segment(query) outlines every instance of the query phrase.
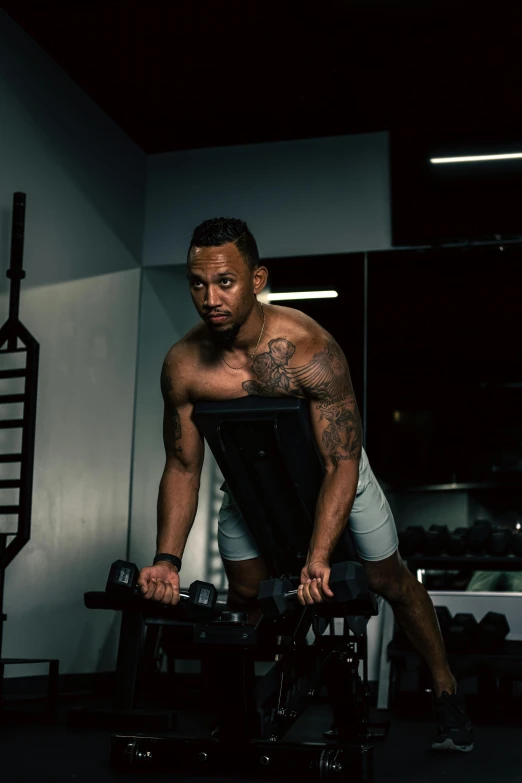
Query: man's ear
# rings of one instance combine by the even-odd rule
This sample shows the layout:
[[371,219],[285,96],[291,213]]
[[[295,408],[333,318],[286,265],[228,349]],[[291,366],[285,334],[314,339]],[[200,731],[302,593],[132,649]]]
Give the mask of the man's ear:
[[268,278],[268,271],[266,267],[262,266],[258,266],[254,271],[253,279],[254,287],[254,294],[259,294],[266,286]]

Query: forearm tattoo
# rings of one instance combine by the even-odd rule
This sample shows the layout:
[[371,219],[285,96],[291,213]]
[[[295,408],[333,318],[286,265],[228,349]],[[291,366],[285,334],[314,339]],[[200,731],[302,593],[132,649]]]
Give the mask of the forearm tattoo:
[[165,447],[166,451],[173,453],[180,453],[184,450],[176,442],[180,440],[182,436],[181,419],[178,411],[171,401],[169,395],[173,388],[171,378],[165,363],[162,368],[160,384],[165,404],[165,408],[163,432]]
[[292,368],[287,365],[295,352],[295,346],[283,337],[269,341],[268,351],[256,357],[251,369],[257,380],[243,383],[243,388],[248,394],[272,397],[291,396],[303,396],[318,402],[317,409],[321,413],[319,421],[326,419],[328,423],[322,433],[322,445],[330,460],[334,464],[344,460],[359,460],[362,446],[362,427],[348,367],[344,356],[338,345],[331,340],[323,351],[316,353],[309,363],[300,367]]

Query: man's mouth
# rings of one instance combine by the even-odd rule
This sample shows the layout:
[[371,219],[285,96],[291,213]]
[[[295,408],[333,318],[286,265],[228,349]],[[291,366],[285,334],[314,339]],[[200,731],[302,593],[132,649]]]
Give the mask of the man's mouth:
[[228,317],[227,314],[219,313],[213,313],[206,316],[206,320],[216,323],[220,322],[224,320]]

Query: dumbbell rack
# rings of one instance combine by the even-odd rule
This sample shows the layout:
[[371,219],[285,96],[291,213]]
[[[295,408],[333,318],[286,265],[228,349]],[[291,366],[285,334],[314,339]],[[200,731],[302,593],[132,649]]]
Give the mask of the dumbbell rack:
[[[522,571],[522,557],[514,554],[499,556],[487,554],[467,554],[454,556],[444,553],[437,555],[417,553],[402,556],[411,572],[415,574],[422,570],[446,571],[473,570],[490,571]],[[395,623],[391,610],[387,611],[385,606],[383,625],[383,640],[380,663],[378,706],[382,709],[388,708],[389,704],[391,671],[390,670],[392,659],[398,662],[419,658],[416,653],[398,650],[392,645]],[[476,660],[481,660],[483,664],[491,672],[499,662],[499,655],[493,655],[486,658],[483,653],[476,656]],[[517,660],[520,656],[520,650],[512,644],[509,652],[506,652],[505,661],[512,665],[516,665]],[[443,485],[436,487],[422,487],[418,490],[425,490],[451,489],[456,487]],[[483,488],[483,485],[460,485],[459,489],[468,489]]]
[[475,570],[504,570],[517,571],[522,570],[522,557],[512,556],[497,557],[490,555],[466,555],[460,556],[440,555],[434,556],[419,554],[405,557],[404,558],[411,570],[421,569],[432,570],[454,570],[468,568]]
[[[30,539],[31,531],[32,492],[35,438],[39,352],[39,344],[19,320],[19,308],[21,280],[26,276],[23,267],[23,249],[26,197],[24,193],[14,193],[13,207],[10,267],[6,274],[11,281],[8,319],[0,329],[0,404],[5,412],[0,418],[0,433],[14,431],[20,434],[20,448],[14,452],[0,454],[0,517],[5,520],[5,528],[0,534],[0,709],[2,705],[2,695],[5,666],[13,664],[30,664],[45,663],[49,664],[48,707],[52,711],[56,701],[58,682],[58,661],[53,659],[2,658],[3,629],[7,616],[3,611],[5,576],[6,569]],[[2,503],[2,491],[18,490],[18,503]],[[17,518],[15,527],[6,522],[12,518]],[[8,439],[0,434],[0,443]],[[21,405],[23,414],[16,415]]]
[[[448,651],[448,659],[452,670],[456,677],[478,675],[481,682],[488,682],[500,674],[508,672],[518,676],[522,675],[522,643],[515,641],[509,641],[504,644],[503,649],[493,653],[470,651],[460,653]],[[416,553],[417,554],[403,556],[410,571],[416,574],[421,570],[448,571],[522,571],[522,557],[514,554],[499,556],[488,554],[465,554],[457,556],[442,553],[437,555]],[[388,630],[386,649],[388,665],[393,664],[396,668],[411,672],[418,666],[419,690],[422,691],[424,686],[429,687],[430,683],[426,668],[422,665],[416,652],[397,648],[392,641],[392,622]],[[383,691],[381,698],[382,704],[388,705],[388,695]]]

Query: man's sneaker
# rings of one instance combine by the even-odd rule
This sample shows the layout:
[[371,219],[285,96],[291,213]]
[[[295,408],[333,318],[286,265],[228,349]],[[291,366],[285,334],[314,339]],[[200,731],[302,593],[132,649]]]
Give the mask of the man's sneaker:
[[432,744],[432,748],[436,750],[448,750],[466,752],[473,751],[473,732],[471,722],[467,713],[464,698],[460,693],[450,694],[444,691],[438,699],[433,696],[433,707],[438,726],[438,733],[435,740]]

